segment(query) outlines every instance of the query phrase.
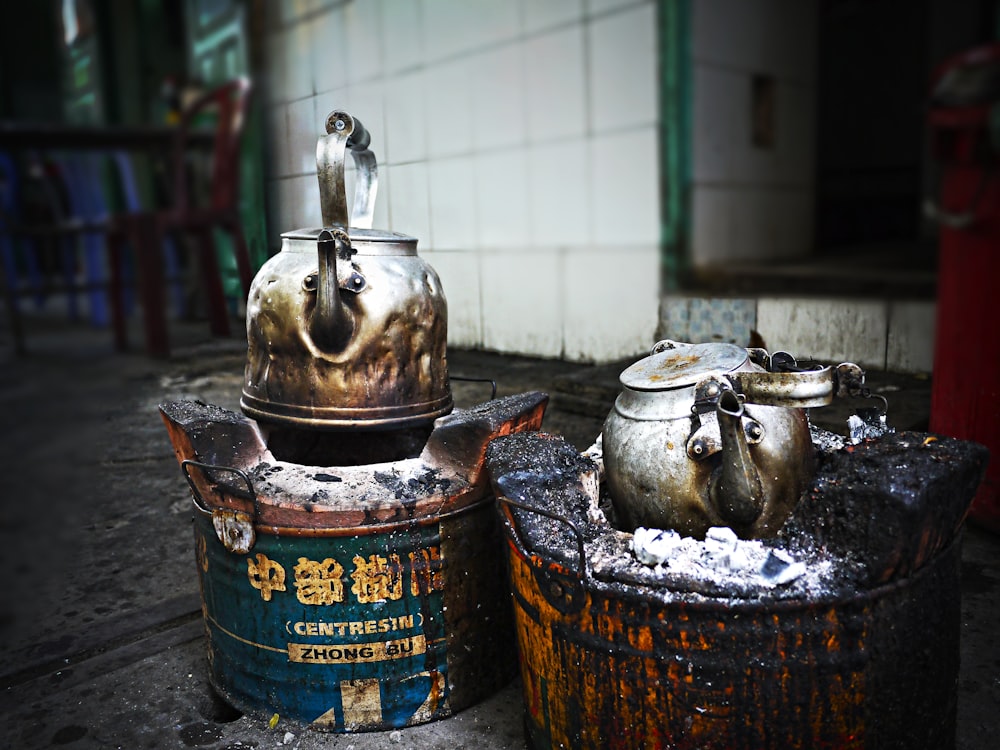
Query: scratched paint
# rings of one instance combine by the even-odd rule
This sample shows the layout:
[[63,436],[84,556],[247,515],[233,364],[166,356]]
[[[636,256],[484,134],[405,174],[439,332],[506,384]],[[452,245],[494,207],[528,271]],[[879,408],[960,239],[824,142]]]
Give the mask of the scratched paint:
[[483,698],[509,680],[515,670],[509,609],[502,595],[481,603],[472,617],[469,609],[478,605],[470,589],[482,587],[488,594],[497,556],[477,554],[463,541],[469,534],[488,549],[490,541],[500,544],[492,502],[482,503],[455,517],[417,524],[358,528],[355,535],[298,537],[258,533],[254,547],[242,555],[229,552],[217,538],[209,513],[196,514],[195,546],[202,593],[210,672],[215,688],[239,710],[264,717],[274,714],[327,731],[346,732],[388,729],[439,719]]
[[954,545],[905,585],[885,587],[846,601],[805,602],[773,612],[753,602],[709,601],[667,603],[631,588],[588,581],[578,611],[569,611],[551,592],[579,587],[571,574],[523,555],[512,542],[509,555],[528,735],[533,748],[667,748],[686,749],[817,748],[954,747],[956,658],[950,635],[956,626],[958,545]]

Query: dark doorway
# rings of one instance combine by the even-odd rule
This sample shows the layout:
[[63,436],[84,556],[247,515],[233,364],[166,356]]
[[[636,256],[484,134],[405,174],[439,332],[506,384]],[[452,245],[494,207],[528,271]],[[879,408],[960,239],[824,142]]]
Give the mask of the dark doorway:
[[994,38],[996,0],[912,0],[903,4],[886,0],[820,0],[816,210],[816,245],[821,256],[854,249],[896,260],[904,253],[909,265],[932,265],[936,254],[933,232],[922,219],[921,206],[925,192],[934,191],[934,166],[928,163],[925,144],[925,106],[931,72],[948,56]]

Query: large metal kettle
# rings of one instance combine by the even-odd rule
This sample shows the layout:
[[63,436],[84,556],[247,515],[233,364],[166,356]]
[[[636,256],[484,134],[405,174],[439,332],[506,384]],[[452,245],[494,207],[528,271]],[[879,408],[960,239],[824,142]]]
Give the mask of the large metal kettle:
[[[248,351],[241,405],[247,415],[266,422],[307,429],[393,429],[423,425],[453,409],[446,362],[447,304],[437,273],[416,252],[417,239],[401,234],[371,229],[377,183],[376,156],[369,150],[370,136],[358,120],[345,112],[333,111],[326,120],[326,134],[317,141],[317,162],[323,227],[297,230],[282,235],[282,250],[264,264],[253,281],[247,304]],[[357,170],[353,214],[349,222],[345,185],[345,156],[350,151]]]
[[620,376],[622,389],[602,429],[602,444],[607,486],[622,527],[633,529],[640,526],[676,530],[682,534],[702,538],[711,526],[728,526],[744,539],[773,536],[787,519],[813,474],[813,450],[806,408],[828,404],[835,395],[859,395],[865,375],[858,366],[847,362],[835,368],[801,369],[790,355],[720,343],[690,344],[664,340],[655,345],[650,355],[627,368]]

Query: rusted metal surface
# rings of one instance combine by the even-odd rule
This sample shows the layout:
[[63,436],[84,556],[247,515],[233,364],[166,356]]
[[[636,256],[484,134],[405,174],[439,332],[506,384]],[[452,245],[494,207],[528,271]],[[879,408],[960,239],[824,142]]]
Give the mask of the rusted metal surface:
[[496,435],[539,428],[548,397],[530,393],[494,401],[440,419],[422,455],[391,462],[353,466],[310,466],[274,459],[253,421],[218,408],[190,402],[165,403],[159,408],[195,497],[195,544],[203,601],[211,679],[218,690],[233,706],[267,720],[274,713],[319,729],[342,732],[388,729],[441,718],[482,699],[508,682],[515,668],[510,602],[502,574],[502,539],[491,490],[481,468],[487,442]]
[[[483,458],[489,441],[500,435],[539,429],[549,397],[541,392],[531,392],[494,400],[469,410],[458,410],[438,420],[419,455],[400,460],[378,464],[316,466],[278,460],[269,452],[258,425],[253,420],[217,407],[191,402],[171,402],[160,405],[160,414],[169,431],[178,462],[190,460],[231,469],[216,477],[217,472],[192,471],[195,488],[211,507],[251,513],[260,532],[295,535],[340,535],[367,524],[407,523],[425,517],[454,512],[479,499],[489,488],[483,469]],[[250,497],[244,483],[232,470],[247,474],[256,492]]]
[[237,554],[226,549],[217,539],[210,513],[196,515],[195,537],[207,635],[208,658],[213,686],[236,708],[266,720],[274,713],[322,730],[350,732],[387,729],[439,719],[485,698],[507,683],[516,671],[509,600],[504,594],[503,578],[496,575],[500,539],[491,497],[482,500],[453,515],[391,526],[369,525],[335,537],[292,537],[260,533],[252,550]]
[[[837,453],[820,466],[808,506],[824,504],[828,518],[848,510],[863,530],[874,516],[887,536],[915,536],[919,542],[878,540],[870,533],[857,534],[849,551],[846,519],[828,535],[816,507],[772,544],[792,549],[823,572],[810,582],[749,591],[688,585],[682,573],[672,576],[608,558],[627,548],[626,533],[613,529],[600,512],[592,480],[593,466],[564,442],[542,434],[505,437],[492,443],[486,457],[505,522],[529,740],[535,748],[953,748],[958,667],[960,523],[985,462],[981,446],[943,438],[926,443],[910,434],[893,437],[892,448],[859,447],[886,477],[881,486],[842,509],[843,494],[833,494],[825,504],[822,491],[840,479],[853,454]],[[917,454],[913,483],[924,482],[934,492],[892,502],[901,454]],[[857,562],[869,554],[899,563],[883,581]]]
[[[317,143],[317,165],[324,227],[283,234],[281,251],[262,266],[251,286],[247,307],[248,352],[241,407],[252,418],[297,428],[320,429],[389,429],[428,423],[453,409],[446,358],[447,304],[440,280],[433,268],[417,255],[415,237],[370,229],[377,184],[376,158],[367,148],[370,139],[363,126],[347,113],[334,111],[326,120],[327,133]],[[349,229],[345,189],[344,160],[349,151],[355,159],[358,175],[354,212]]]

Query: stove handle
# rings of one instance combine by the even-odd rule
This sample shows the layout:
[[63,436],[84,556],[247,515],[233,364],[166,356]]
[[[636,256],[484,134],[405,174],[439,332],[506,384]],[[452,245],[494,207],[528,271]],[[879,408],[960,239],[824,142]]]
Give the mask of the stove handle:
[[[577,546],[578,562],[576,573],[583,578],[590,578],[586,560],[584,542],[584,536],[575,523],[569,519],[556,513],[499,495],[498,500],[503,504],[513,506],[525,511],[546,517],[566,525],[572,532]],[[511,531],[518,545],[523,551],[541,559],[545,559],[543,555],[539,555],[533,550],[529,550],[524,541],[513,526],[514,522],[513,515],[508,514],[512,523]],[[544,561],[561,565],[557,560],[550,558]]]
[[583,534],[575,523],[564,516],[523,503],[498,494],[497,499],[501,505],[514,506],[526,512],[541,515],[566,525],[572,531],[577,547],[578,561],[577,570],[567,570],[563,564],[552,558],[529,549],[516,529],[516,521],[509,507],[503,508],[502,519],[515,545],[521,553],[532,560],[532,571],[540,593],[551,606],[562,614],[573,614],[580,611],[587,601],[585,582],[591,577],[585,553]]
[[[211,516],[214,529],[219,540],[228,551],[235,554],[246,554],[256,543],[255,527],[257,512],[257,497],[249,476],[241,470],[233,467],[209,464],[185,458],[181,463],[181,469],[192,492],[194,506],[199,512]],[[197,468],[211,480],[215,492],[246,501],[249,507],[211,506],[206,502],[190,470],[191,466]],[[223,484],[210,476],[207,472],[226,472],[237,475],[246,486],[245,490],[238,487]]]

